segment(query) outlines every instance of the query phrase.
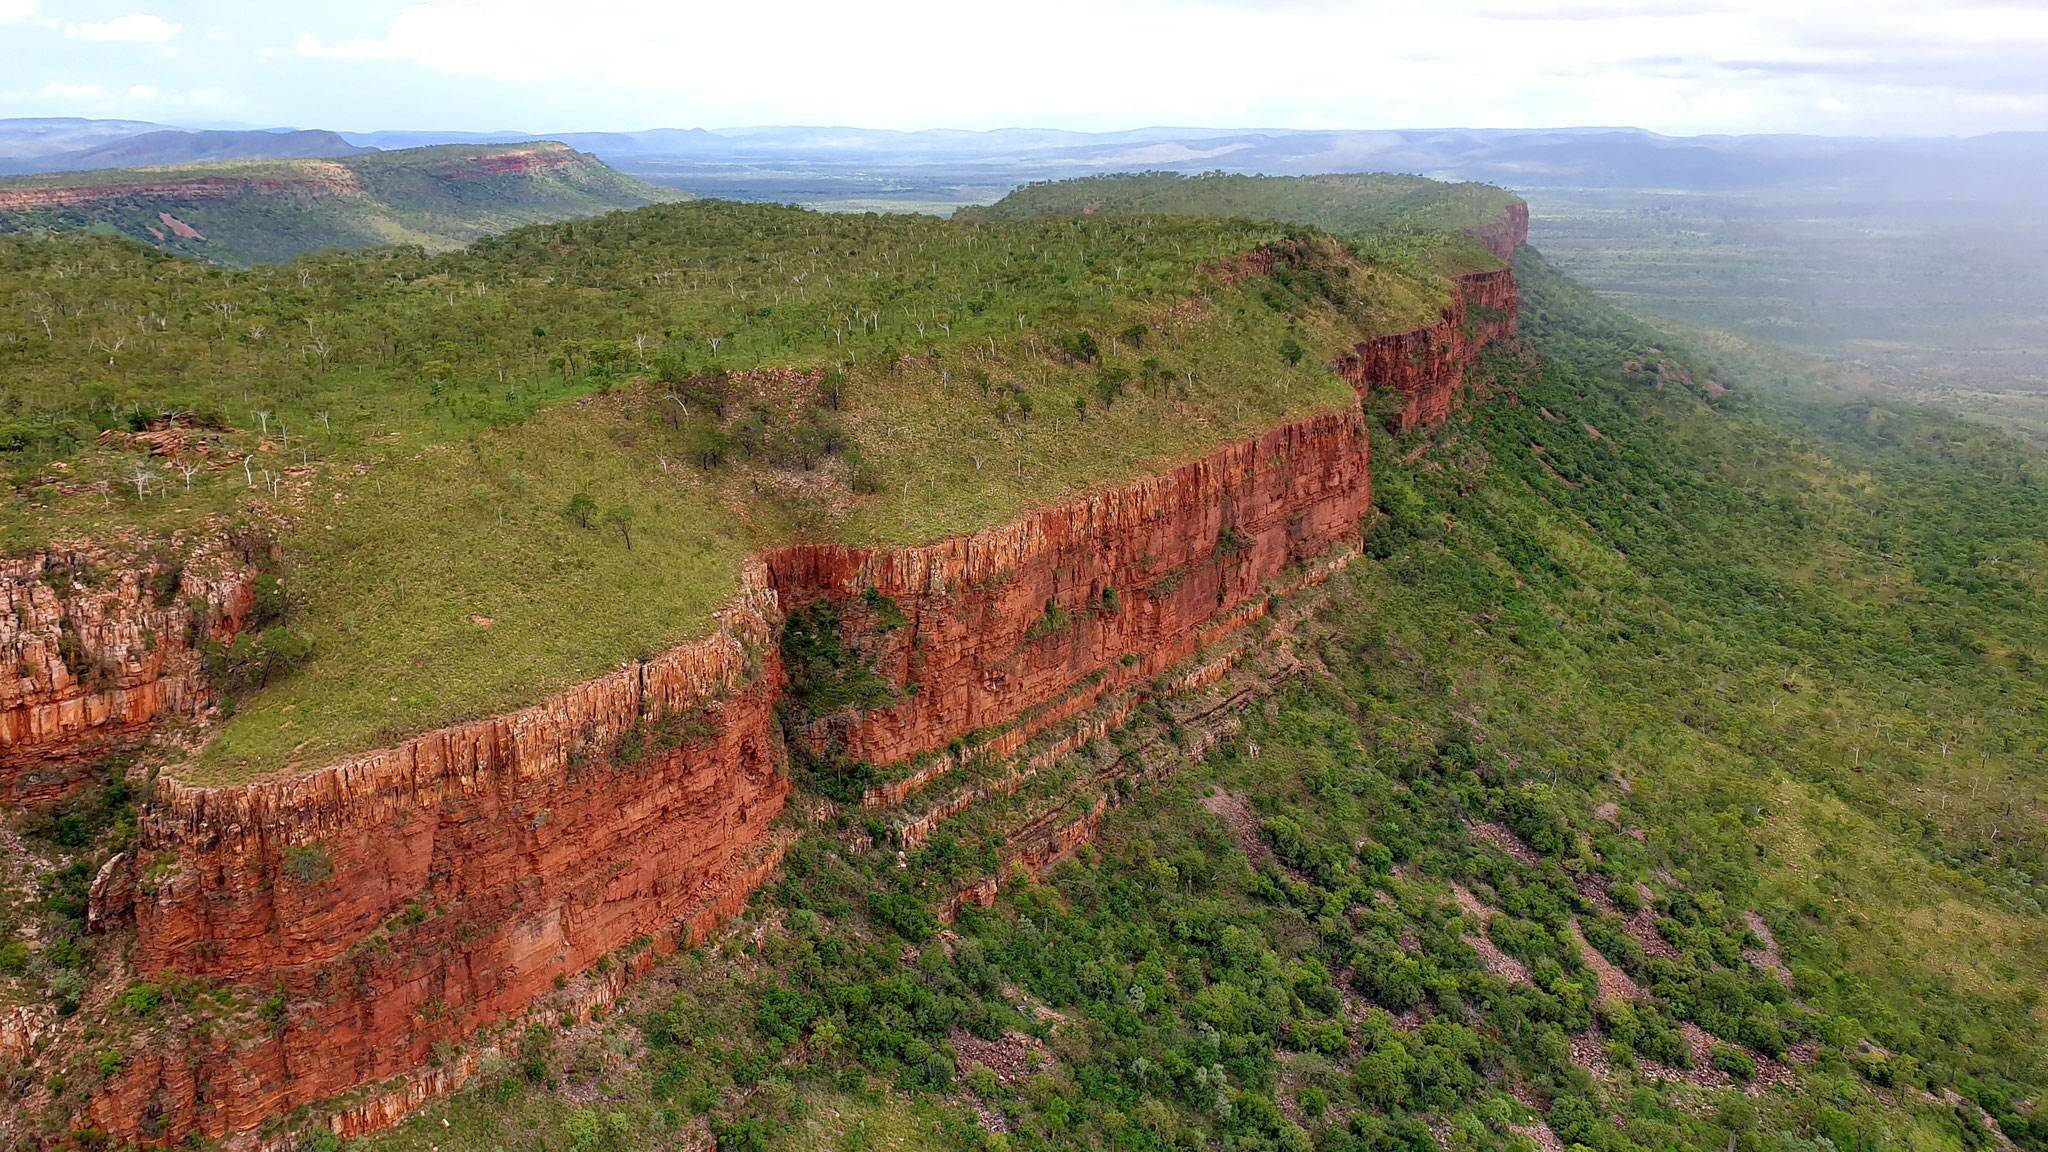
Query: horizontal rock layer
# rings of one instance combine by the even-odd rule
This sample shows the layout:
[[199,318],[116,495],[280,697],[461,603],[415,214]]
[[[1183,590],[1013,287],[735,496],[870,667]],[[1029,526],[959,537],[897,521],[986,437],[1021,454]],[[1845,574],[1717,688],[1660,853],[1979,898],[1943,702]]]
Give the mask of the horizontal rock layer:
[[257,571],[223,547],[213,547],[180,564],[168,558],[137,559],[85,552],[45,552],[22,558],[0,560],[0,788],[12,803],[43,801],[70,789],[93,758],[135,745],[161,716],[191,714],[211,696],[198,646],[205,640],[231,641],[250,612]]
[[479,1028],[516,1015],[563,978],[634,942],[667,949],[703,936],[759,878],[746,865],[788,792],[771,712],[783,678],[773,641],[776,607],[756,565],[712,636],[503,717],[443,729],[298,779],[208,790],[167,782],[145,821],[135,889],[136,970],[233,980],[261,999],[279,988],[287,999],[281,1025],[251,1034],[181,1032],[136,1059],[92,1106],[95,1127],[172,1141],[248,1130],[272,1114],[426,1066],[437,1042],[465,1040]]
[[285,177],[255,177],[221,176],[41,188],[21,187],[0,189],[0,213],[71,208],[118,200],[156,200],[176,202],[224,201],[251,193],[325,199],[361,195],[361,184],[347,168],[332,164],[308,164],[301,171]]

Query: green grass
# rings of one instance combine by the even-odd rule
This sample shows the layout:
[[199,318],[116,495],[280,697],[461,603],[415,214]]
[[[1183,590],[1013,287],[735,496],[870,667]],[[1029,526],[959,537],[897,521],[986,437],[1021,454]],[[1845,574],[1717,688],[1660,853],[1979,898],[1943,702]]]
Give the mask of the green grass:
[[[76,206],[10,211],[0,218],[0,231],[91,230],[202,261],[241,266],[288,260],[322,249],[408,244],[439,252],[509,228],[688,198],[685,194],[626,177],[593,158],[551,142],[489,147],[441,146],[324,160],[244,161],[41,175],[0,180],[0,193],[15,189],[134,188],[132,192]],[[473,157],[526,151],[570,158],[570,163],[517,174],[483,173],[472,162]],[[223,197],[144,191],[141,186],[219,179],[288,182],[287,189],[245,188]],[[181,236],[159,217],[166,211],[200,236]],[[344,195],[334,189],[351,184],[357,188]]]
[[1293,221],[1362,241],[1384,242],[1413,237],[1439,238],[1497,222],[1518,197],[1497,187],[1476,183],[1447,183],[1419,177],[1388,174],[1337,174],[1296,177],[1243,176],[1218,173],[1188,176],[1167,172],[1117,174],[1027,185],[987,208],[967,209],[967,214],[993,219],[1089,213],[1138,213]]
[[[55,541],[161,537],[248,521],[282,542],[292,630],[314,642],[312,662],[250,694],[189,774],[204,781],[240,780],[374,746],[446,722],[502,711],[702,632],[747,551],[782,540],[913,543],[987,526],[1089,490],[1143,475],[1306,414],[1348,408],[1356,397],[1324,364],[1359,339],[1428,322],[1448,298],[1443,279],[1363,260],[1334,243],[1239,221],[1047,218],[998,223],[823,215],[785,208],[701,202],[524,230],[437,258],[401,251],[326,255],[240,273],[205,269],[92,237],[19,237],[0,242],[0,274],[13,283],[0,362],[14,383],[0,417],[12,482],[3,545],[14,552]],[[97,434],[164,424],[167,414],[212,429],[210,456],[185,455],[192,477]],[[1292,254],[1272,278],[1219,275],[1217,263],[1274,242]],[[568,499],[585,492],[600,512],[597,530],[568,527]],[[634,555],[601,514],[623,504],[636,510]],[[827,371],[846,379],[836,398],[822,388]]]

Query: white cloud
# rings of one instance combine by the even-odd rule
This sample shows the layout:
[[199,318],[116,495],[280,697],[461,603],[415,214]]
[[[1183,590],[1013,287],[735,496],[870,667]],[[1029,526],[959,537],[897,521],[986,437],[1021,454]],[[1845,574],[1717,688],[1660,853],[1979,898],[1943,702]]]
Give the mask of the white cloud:
[[[436,0],[404,6],[381,37],[297,41],[299,55],[340,60],[409,62],[452,77],[533,89],[573,85],[580,104],[635,109],[643,124],[851,123],[894,127],[1044,125],[1107,127],[1150,123],[1386,127],[1421,124],[1636,124],[1670,130],[1911,130],[1975,94],[2048,96],[2039,62],[2048,46],[2048,12],[2023,0],[1960,0],[1944,7],[1913,0],[1523,0],[1504,12],[1501,0],[1196,0],[1039,0],[1028,19],[1012,8],[917,0],[864,9],[835,0],[788,0],[776,6],[675,4],[672,0]],[[1844,124],[1843,104],[1854,108],[1859,125]]]
[[152,14],[130,13],[103,23],[65,26],[68,35],[90,40],[108,41],[161,42],[168,40],[182,30],[182,26],[165,20]]
[[35,15],[38,7],[35,0],[0,0],[0,22],[13,22],[25,20]]

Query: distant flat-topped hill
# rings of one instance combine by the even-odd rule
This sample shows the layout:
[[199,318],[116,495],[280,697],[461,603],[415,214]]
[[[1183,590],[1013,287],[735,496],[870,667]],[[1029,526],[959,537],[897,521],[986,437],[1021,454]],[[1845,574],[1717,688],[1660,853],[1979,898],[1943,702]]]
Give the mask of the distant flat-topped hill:
[[688,197],[623,175],[588,154],[551,141],[505,146],[441,146],[322,159],[243,161],[51,174],[0,180],[0,232],[86,229],[119,234],[159,249],[218,263],[241,265],[283,260],[321,249],[413,243],[431,251],[447,250],[510,227],[586,216]]
[[1406,238],[1470,235],[1504,257],[1514,245],[1494,236],[1507,214],[1518,213],[1526,223],[1526,205],[1515,195],[1495,186],[1476,183],[1447,183],[1415,176],[1381,173],[1262,177],[1215,172],[1192,176],[1158,170],[1029,184],[971,215],[987,219],[1014,219],[1033,216],[1132,212],[1273,220],[1313,225],[1355,240],[1396,241]]

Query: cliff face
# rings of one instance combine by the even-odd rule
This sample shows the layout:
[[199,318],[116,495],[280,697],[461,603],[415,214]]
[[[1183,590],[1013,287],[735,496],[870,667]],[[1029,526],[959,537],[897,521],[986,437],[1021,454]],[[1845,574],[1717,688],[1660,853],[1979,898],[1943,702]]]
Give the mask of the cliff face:
[[895,599],[910,622],[871,639],[880,672],[909,695],[895,707],[825,720],[815,738],[841,741],[848,757],[886,764],[934,750],[973,731],[1003,725],[1030,711],[1040,726],[1084,709],[1101,693],[1150,678],[1193,652],[1229,614],[1290,564],[1317,556],[1356,532],[1371,503],[1367,435],[1356,411],[1292,424],[1162,475],[997,529],[923,548],[879,549],[815,546],[786,549],[768,559],[777,587],[792,608],[820,595],[849,600],[868,588]]
[[337,164],[308,165],[305,174],[287,178],[265,177],[201,177],[163,181],[39,188],[33,187],[0,188],[0,213],[83,207],[111,200],[152,199],[181,202],[220,201],[251,193],[323,198],[358,196],[363,190],[352,173]]
[[1363,394],[1374,388],[1392,388],[1408,398],[1406,405],[1389,422],[1403,431],[1442,424],[1462,399],[1465,373],[1486,343],[1512,335],[1518,312],[1518,290],[1511,268],[1463,275],[1457,279],[1453,299],[1437,323],[1425,328],[1376,338],[1356,346],[1353,354],[1341,358],[1336,367]]
[[1481,241],[1494,256],[1505,261],[1511,259],[1516,248],[1527,242],[1529,219],[1527,202],[1517,200],[1508,206],[1500,220],[1472,230],[1468,233]]
[[249,1130],[269,1115],[426,1065],[437,1041],[458,1041],[525,1008],[555,982],[636,941],[664,950],[702,937],[760,877],[749,868],[787,794],[771,712],[783,678],[774,647],[775,603],[757,568],[713,636],[506,716],[445,729],[297,780],[207,790],[169,783],[145,823],[133,899],[139,938],[134,968],[236,981],[260,996],[281,985],[288,1002],[282,1024],[252,1044],[246,1036],[179,1033],[138,1058],[91,1110],[96,1127],[171,1140]]
[[567,149],[524,149],[475,156],[437,170],[435,174],[451,180],[465,176],[515,175],[574,165],[588,161],[589,157]]
[[[210,790],[163,782],[128,883],[96,885],[94,915],[103,924],[132,911],[138,934],[132,970],[225,980],[258,1001],[284,988],[282,1022],[167,1032],[94,1098],[89,1119],[99,1130],[169,1142],[251,1129],[268,1116],[405,1073],[410,1085],[340,1114],[347,1130],[391,1123],[423,1095],[456,1087],[475,1052],[423,1073],[437,1044],[461,1044],[523,1011],[557,981],[623,949],[642,957],[704,935],[773,870],[778,841],[771,828],[789,792],[775,711],[784,683],[777,639],[783,614],[829,596],[900,699],[885,709],[817,718],[803,738],[879,764],[904,761],[970,736],[996,752],[1014,752],[1034,733],[1145,682],[1266,610],[1267,593],[1314,581],[1370,512],[1369,429],[1356,409],[1295,422],[1166,473],[969,536],[916,548],[787,547],[755,563],[712,636],[510,715],[452,727],[297,778]],[[1410,398],[1404,425],[1443,419],[1480,344],[1511,331],[1516,300],[1510,271],[1468,275],[1438,325],[1366,344],[1340,366],[1359,387],[1392,386]],[[1087,835],[1101,808],[1051,839],[1045,864]],[[907,622],[884,627],[866,593],[891,597]],[[922,774],[887,790],[894,804],[929,778]]]
[[68,789],[91,759],[138,743],[161,716],[190,714],[207,703],[209,692],[197,646],[205,640],[231,641],[250,611],[256,571],[237,557],[217,547],[180,565],[168,558],[137,559],[79,552],[44,553],[0,562],[0,786],[16,804],[50,799]]

